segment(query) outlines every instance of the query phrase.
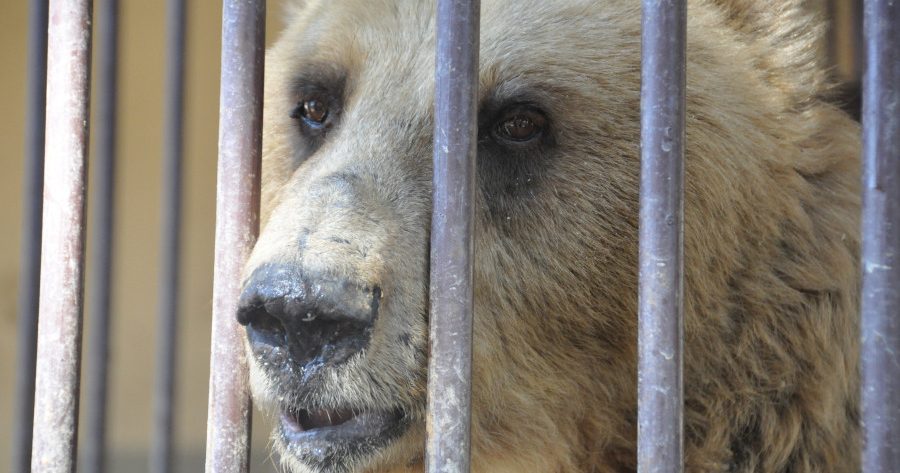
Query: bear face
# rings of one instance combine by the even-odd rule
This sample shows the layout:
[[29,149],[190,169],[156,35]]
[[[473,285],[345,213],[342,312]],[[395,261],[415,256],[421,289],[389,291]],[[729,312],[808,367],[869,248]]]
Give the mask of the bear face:
[[[261,234],[246,267],[238,320],[246,326],[254,402],[281,420],[272,437],[284,463],[294,472],[420,471],[424,445],[434,86],[434,4],[409,0],[297,2],[287,15],[286,29],[266,57]],[[640,3],[633,0],[487,1],[482,2],[478,121],[472,452],[473,471],[634,471],[636,461],[636,349],[640,67]],[[780,0],[773,14],[768,3],[745,0],[695,0],[689,6],[685,226],[685,445],[688,471],[853,471],[856,448],[857,171],[858,128],[847,116],[818,98],[825,86],[815,51],[817,24],[792,0]]]

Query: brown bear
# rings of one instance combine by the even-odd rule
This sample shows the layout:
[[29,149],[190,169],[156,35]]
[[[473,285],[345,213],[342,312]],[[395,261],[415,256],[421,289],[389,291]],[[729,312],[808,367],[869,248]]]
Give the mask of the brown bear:
[[[434,72],[434,4],[415,0],[294,1],[286,16],[286,29],[266,57],[262,228],[247,268],[237,319],[245,326],[256,405],[279,418],[272,443],[291,472],[401,472],[422,470],[425,424]],[[823,23],[800,0],[689,0],[685,220],[685,447],[687,472],[852,472],[858,469],[858,125],[825,99],[830,89],[819,46]],[[483,0],[481,10],[476,210],[472,462],[474,472],[633,472],[636,468],[636,347],[641,5],[637,0]]]

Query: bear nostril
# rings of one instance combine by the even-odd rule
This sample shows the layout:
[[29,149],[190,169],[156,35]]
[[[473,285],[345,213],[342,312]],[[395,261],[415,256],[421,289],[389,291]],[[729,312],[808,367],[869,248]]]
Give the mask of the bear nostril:
[[252,306],[243,306],[239,307],[237,314],[237,320],[240,325],[244,326],[248,326],[253,320],[258,311],[264,311],[263,307],[260,305],[254,305]]
[[284,324],[277,318],[269,314],[263,305],[255,305],[253,306],[241,308],[238,312],[238,322],[247,327],[247,333],[251,343],[256,344],[260,343],[272,346],[282,346],[286,344],[286,330]]

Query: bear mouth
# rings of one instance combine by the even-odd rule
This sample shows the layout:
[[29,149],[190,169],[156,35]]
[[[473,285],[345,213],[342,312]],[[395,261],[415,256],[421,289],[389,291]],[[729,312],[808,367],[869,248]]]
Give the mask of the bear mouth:
[[345,408],[341,409],[292,409],[281,412],[281,423],[285,433],[293,437],[303,438],[319,436],[326,436],[336,438],[348,438],[365,437],[373,434],[377,435],[397,423],[403,416],[401,410],[387,411],[356,411],[352,409]]
[[407,417],[402,409],[390,409],[386,410],[341,408],[329,409],[283,408],[280,417],[280,440],[287,454],[318,472],[330,472],[347,471],[352,464],[362,461],[385,447],[404,432],[408,424]]

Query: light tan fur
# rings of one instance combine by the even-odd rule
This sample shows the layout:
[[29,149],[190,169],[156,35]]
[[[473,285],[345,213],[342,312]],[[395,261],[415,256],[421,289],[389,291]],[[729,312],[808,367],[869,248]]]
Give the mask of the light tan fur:
[[[820,99],[827,91],[818,37],[823,25],[796,0],[689,0],[685,230],[685,423],[687,472],[854,472],[857,462],[858,127],[847,115]],[[636,0],[482,1],[480,89],[482,104],[494,94],[534,91],[543,101],[554,138],[553,148],[529,162],[519,178],[495,182],[479,163],[476,215],[476,291],[472,458],[474,472],[630,472],[636,468],[636,352],[640,49],[640,4]],[[281,37],[267,55],[263,185],[263,228],[246,273],[264,263],[284,262],[384,288],[384,302],[367,350],[334,372],[311,401],[325,406],[347,402],[378,407],[403,407],[413,421],[407,433],[372,457],[353,460],[351,471],[421,472],[427,351],[427,291],[434,58],[433,4],[414,0],[343,0],[294,4]],[[346,77],[340,122],[312,155],[300,156],[306,144],[289,114],[296,104],[295,78],[312,70]],[[254,396],[259,404],[274,411],[284,393],[268,382],[263,366],[253,362]],[[311,471],[286,452],[283,462],[297,473]]]

